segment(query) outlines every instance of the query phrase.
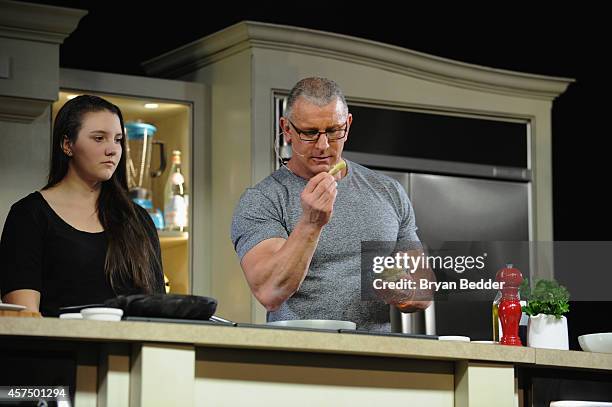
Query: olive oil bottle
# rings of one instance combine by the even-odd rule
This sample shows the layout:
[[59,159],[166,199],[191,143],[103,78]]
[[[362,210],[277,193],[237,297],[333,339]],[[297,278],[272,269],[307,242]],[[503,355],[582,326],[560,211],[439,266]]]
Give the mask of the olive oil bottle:
[[500,328],[499,315],[498,313],[499,305],[502,295],[499,290],[493,302],[492,307],[492,341],[499,342],[501,337]]

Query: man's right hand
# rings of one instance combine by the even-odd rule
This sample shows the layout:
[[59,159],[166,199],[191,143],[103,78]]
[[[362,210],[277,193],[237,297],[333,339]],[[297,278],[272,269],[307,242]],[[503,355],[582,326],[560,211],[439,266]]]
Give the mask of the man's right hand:
[[301,195],[301,204],[303,211],[302,220],[309,224],[321,227],[328,223],[331,218],[334,204],[337,193],[337,184],[335,178],[326,172],[322,172],[311,178],[304,189]]

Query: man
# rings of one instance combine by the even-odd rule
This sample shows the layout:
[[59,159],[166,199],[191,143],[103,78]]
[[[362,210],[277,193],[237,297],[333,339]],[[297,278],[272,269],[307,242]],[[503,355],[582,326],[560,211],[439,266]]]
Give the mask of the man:
[[[290,92],[285,114],[280,123],[285,140],[292,145],[293,155],[287,164],[244,193],[235,211],[232,226],[232,239],[248,283],[255,297],[268,311],[268,321],[300,319],[330,319],[354,321],[359,328],[386,331],[390,329],[388,306],[381,301],[361,301],[361,262],[360,253],[362,241],[418,241],[413,210],[406,193],[396,181],[347,160],[347,167],[333,176],[327,172],[342,159],[341,155],[353,120],[342,92],[334,81],[322,78],[307,78],[298,82]],[[409,295],[391,302],[403,311],[427,308],[428,302],[413,301]]]

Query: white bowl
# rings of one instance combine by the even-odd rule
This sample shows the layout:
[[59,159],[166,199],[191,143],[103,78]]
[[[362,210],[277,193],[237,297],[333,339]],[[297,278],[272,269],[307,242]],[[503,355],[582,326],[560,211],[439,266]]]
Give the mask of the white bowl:
[[111,321],[120,321],[123,314],[123,310],[116,308],[97,307],[95,308],[87,308],[80,311],[80,312],[84,319],[92,320]]
[[578,337],[579,344],[584,351],[604,353],[612,353],[612,331],[607,333],[599,333],[583,335]]
[[339,329],[356,329],[356,323],[348,321],[332,320],[288,320],[286,321],[276,321],[266,323],[269,325],[287,327],[303,328],[324,329],[338,330]]
[[83,319],[83,318],[82,314],[78,313],[63,313],[65,314],[60,314],[59,318],[62,319]]

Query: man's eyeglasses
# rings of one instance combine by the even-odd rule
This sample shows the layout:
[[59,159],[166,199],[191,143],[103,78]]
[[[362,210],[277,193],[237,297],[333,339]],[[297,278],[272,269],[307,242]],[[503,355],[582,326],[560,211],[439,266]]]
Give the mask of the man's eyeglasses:
[[287,119],[292,126],[298,134],[301,141],[308,142],[317,142],[321,134],[325,134],[329,142],[337,141],[345,137],[348,129],[348,119],[341,128],[332,129],[328,129],[324,131],[312,130],[302,130],[295,126],[291,120]]

